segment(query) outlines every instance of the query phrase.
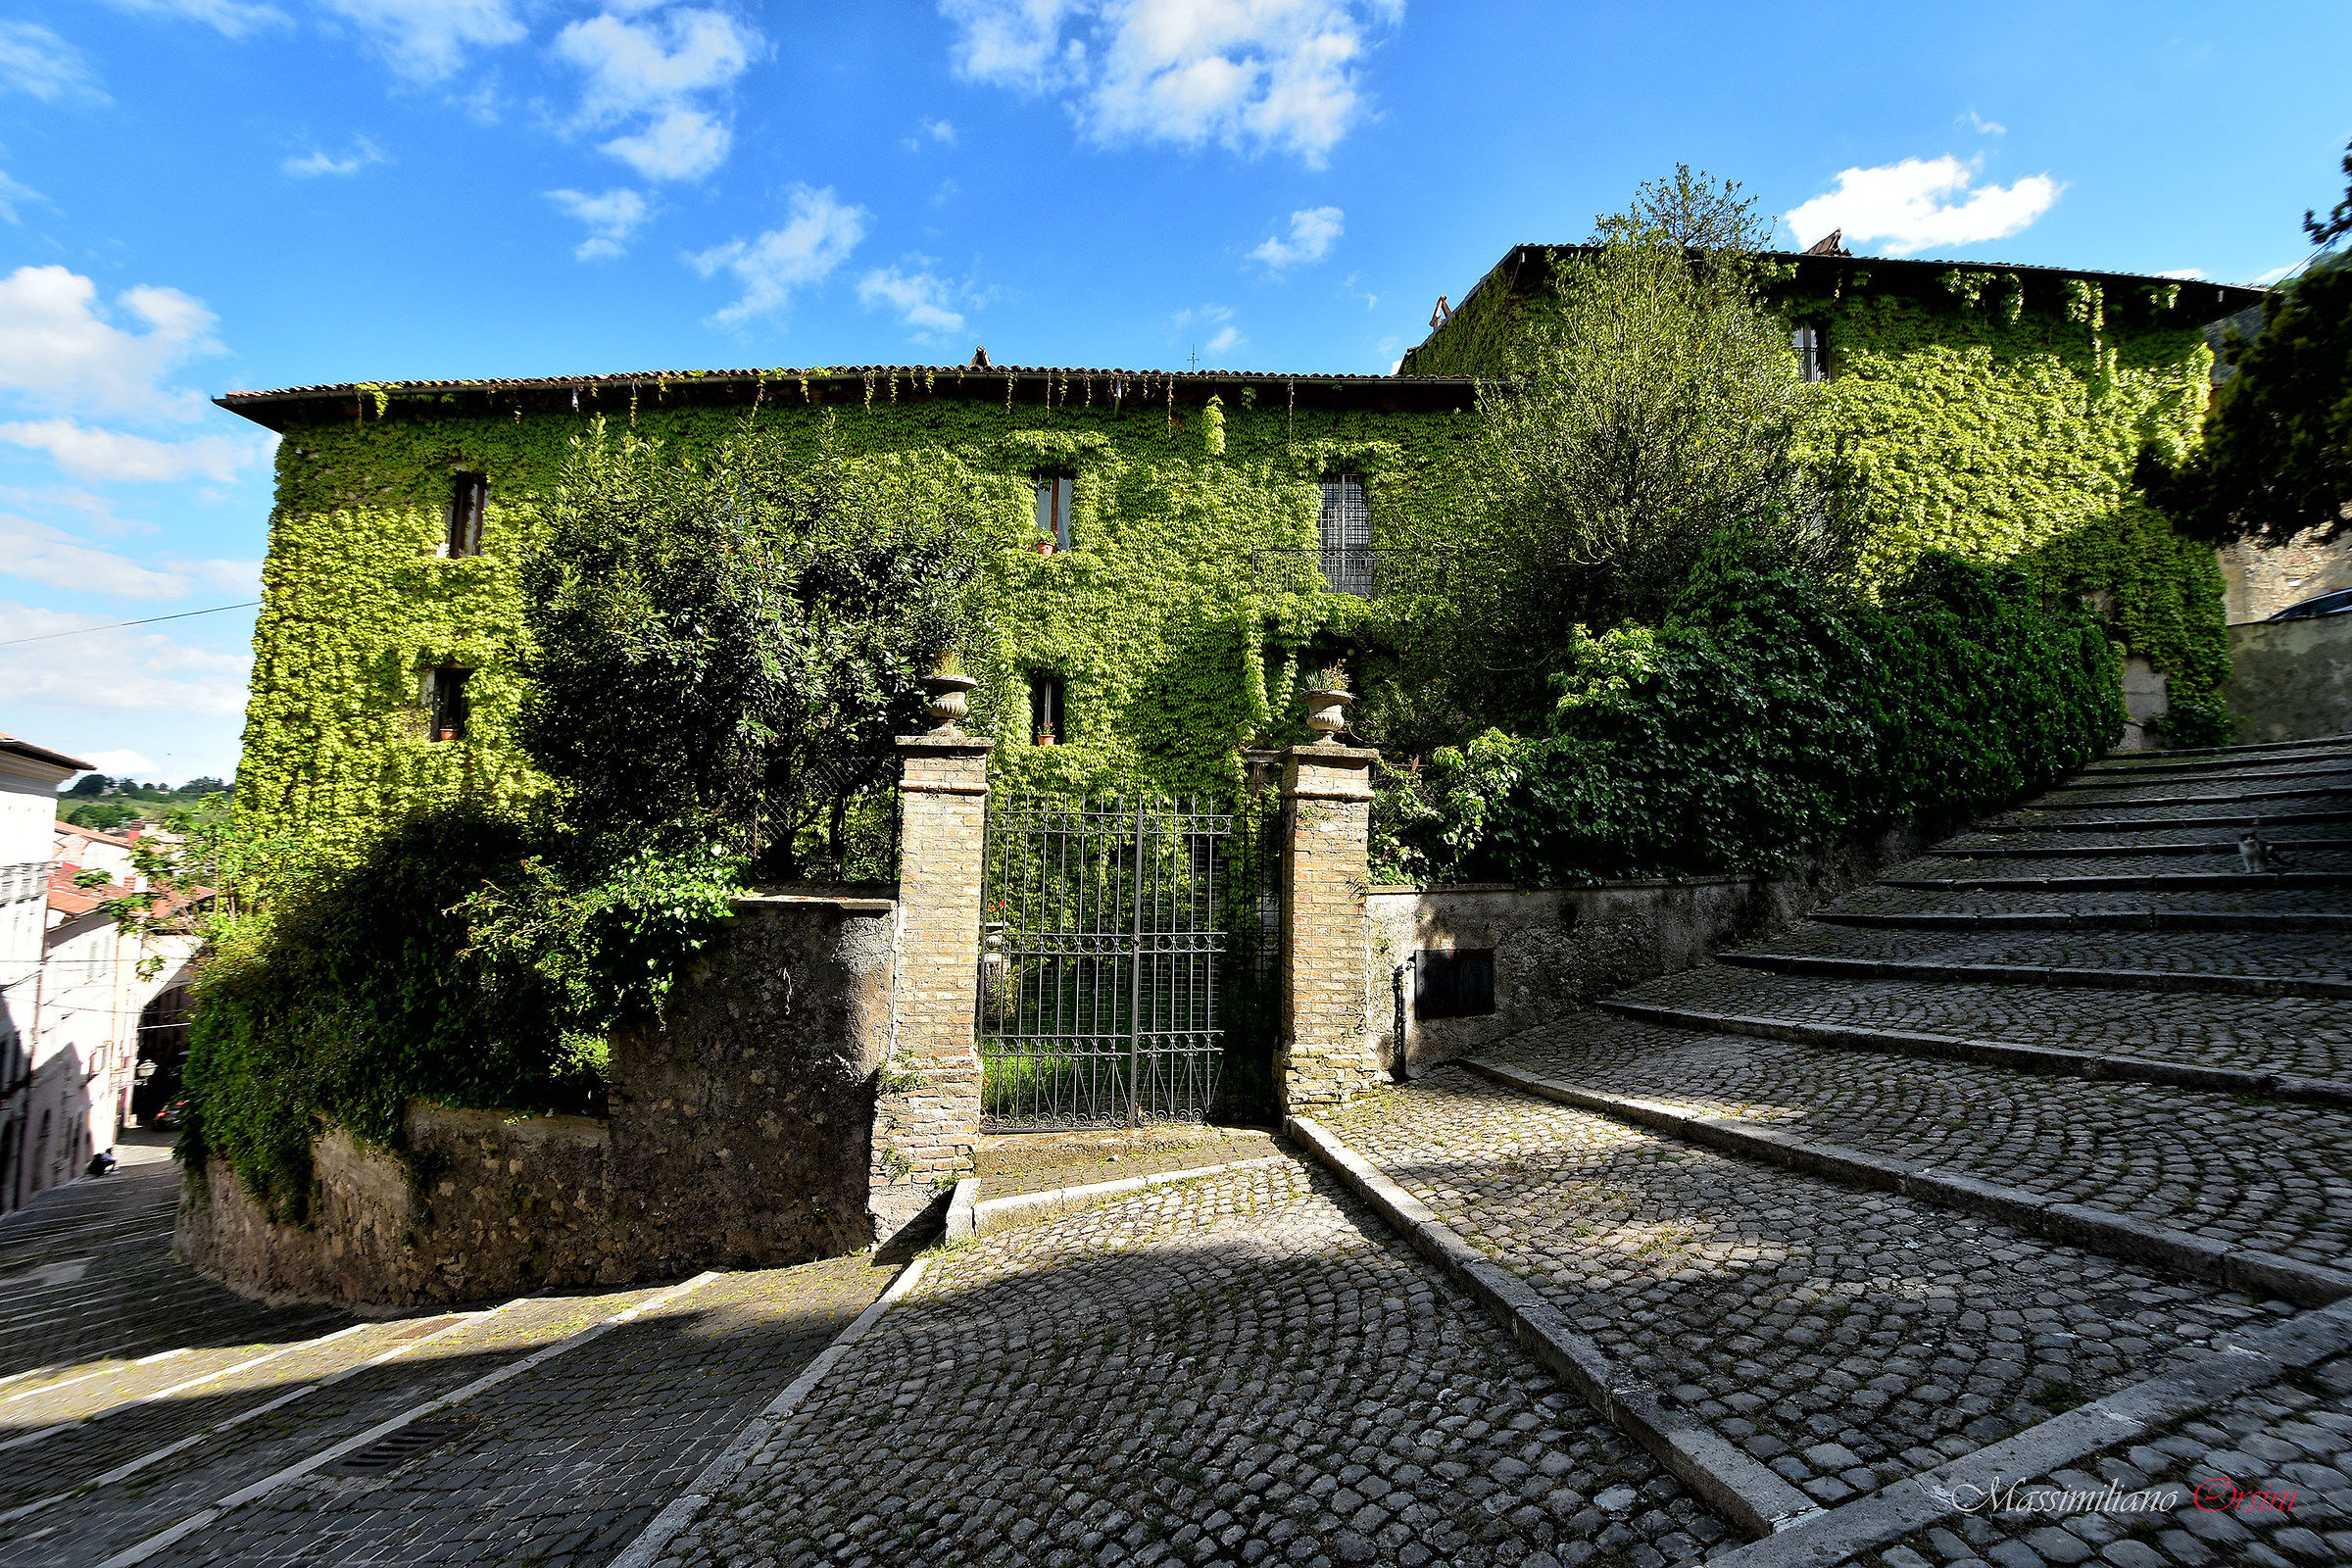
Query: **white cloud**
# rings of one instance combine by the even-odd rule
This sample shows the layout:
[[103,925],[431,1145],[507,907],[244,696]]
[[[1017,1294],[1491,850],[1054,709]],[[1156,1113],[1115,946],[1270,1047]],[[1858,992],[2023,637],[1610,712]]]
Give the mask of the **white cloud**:
[[2279,282],[2298,271],[2304,264],[2298,261],[2269,270],[2252,280],[2253,286],[2266,287]]
[[[1180,341],[1197,347],[1197,352],[1207,358],[1221,357],[1248,346],[1250,340],[1234,321],[1235,311],[1229,307],[1212,303],[1179,312],[1170,321]],[[1205,342],[1199,341],[1193,334],[1207,327],[1217,328]]]
[[2164,270],[2154,274],[2161,277],[2183,280],[2195,280],[2204,279],[2208,275],[2204,270],[2196,268],[2183,268]]
[[1882,254],[1900,257],[1933,247],[1956,248],[2007,237],[2025,229],[2050,208],[2066,186],[2045,174],[2023,176],[2011,184],[1973,186],[1977,167],[1947,155],[1934,160],[1907,159],[1887,167],[1847,169],[1837,175],[1838,189],[1802,203],[1785,219],[1802,247],[1835,229],[1842,229],[1848,243],[1882,242]]
[[23,203],[48,201],[39,193],[0,172],[0,218],[12,225],[21,221],[17,208]]
[[[179,641],[175,635],[137,628],[83,630],[104,625],[113,615],[63,612],[21,603],[0,602],[0,620],[18,636],[32,637],[55,632],[83,631],[69,643],[39,642],[0,649],[0,689],[6,689],[12,703],[78,712],[92,710],[150,714],[159,720],[233,717],[244,710],[250,652],[218,652]],[[156,765],[106,767],[105,760],[122,754],[102,752],[84,756],[107,772],[160,776]]]
[[719,168],[731,150],[731,128],[700,110],[681,108],[669,111],[639,133],[617,137],[602,144],[602,150],[626,163],[646,179],[698,180]]
[[1399,18],[1402,0],[941,0],[941,13],[957,30],[950,55],[958,76],[1030,94],[1060,93],[1089,136],[1103,144],[1160,141],[1195,147],[1211,140],[1237,151],[1289,150],[1316,168],[1368,109],[1356,71],[1372,28]]
[[415,81],[431,85],[445,80],[466,65],[472,52],[521,41],[527,30],[505,0],[319,0],[325,9],[349,21],[373,42],[397,72]]
[[868,215],[863,209],[840,203],[830,187],[817,189],[795,185],[789,194],[790,210],[785,223],[749,241],[737,240],[687,258],[705,278],[725,270],[736,278],[743,291],[734,303],[715,314],[715,321],[738,325],[757,317],[782,313],[795,290],[818,282],[839,267],[863,238]]
[[281,162],[281,171],[294,177],[350,176],[369,166],[391,162],[390,158],[367,136],[357,136],[347,154],[337,157],[316,148],[301,158],[289,157]]
[[239,470],[269,450],[268,443],[210,434],[172,442],[79,424],[60,417],[44,421],[0,423],[0,442],[48,453],[66,473],[80,480],[96,482],[159,482],[201,476],[222,483],[233,481]]
[[1362,286],[1360,273],[1350,273],[1342,281],[1341,290],[1352,298],[1361,299],[1369,310],[1376,308],[1380,297],[1374,292]]
[[107,0],[114,8],[130,13],[177,18],[210,26],[231,39],[239,39],[267,27],[289,25],[292,19],[274,6],[243,0]]
[[952,146],[956,142],[956,132],[953,123],[945,120],[923,119],[918,123],[918,134],[904,138],[902,144],[908,152],[920,152],[927,141]]
[[716,10],[687,8],[639,22],[609,13],[566,25],[555,40],[555,53],[587,76],[576,122],[585,127],[606,127],[642,120],[640,127],[603,143],[601,148],[649,179],[697,180],[715,171],[731,151],[731,127],[697,98],[726,92],[745,72],[763,44],[760,34]]
[[143,754],[129,749],[114,749],[95,752],[83,760],[92,763],[95,772],[115,778],[129,777],[142,780],[154,780],[161,767]]
[[0,22],[0,85],[19,90],[44,103],[55,104],[70,101],[104,103],[110,101],[78,51],[51,29],[30,22]]
[[595,196],[565,188],[545,193],[564,214],[588,225],[590,236],[574,249],[575,258],[583,261],[612,258],[622,254],[629,239],[651,215],[651,207],[641,193],[627,188],[615,188]]
[[1289,240],[1273,235],[1250,253],[1250,259],[1260,262],[1272,271],[1281,271],[1295,266],[1309,265],[1325,260],[1343,234],[1344,213],[1338,206],[1327,206],[1294,212],[1291,216]]
[[860,303],[870,308],[880,303],[899,313],[906,323],[920,334],[959,331],[964,326],[964,316],[951,308],[951,286],[928,271],[903,272],[894,268],[870,270],[858,280],[858,293]]
[[95,282],[61,266],[22,267],[0,282],[0,389],[21,393],[45,406],[146,416],[192,417],[204,413],[205,401],[195,393],[163,387],[163,374],[186,358],[220,351],[212,333],[217,318],[198,301],[174,289],[140,286],[119,295],[117,312],[146,324],[145,332],[114,326],[99,306]]
[[1984,119],[1972,109],[1965,113],[1963,119],[1970,126],[1981,134],[1999,136],[2005,135],[2007,128],[2004,123]]
[[0,513],[0,573],[70,591],[144,600],[170,601],[185,597],[197,586],[230,592],[258,590],[260,563],[236,561],[178,561],[145,562],[93,546],[55,526],[19,514]]

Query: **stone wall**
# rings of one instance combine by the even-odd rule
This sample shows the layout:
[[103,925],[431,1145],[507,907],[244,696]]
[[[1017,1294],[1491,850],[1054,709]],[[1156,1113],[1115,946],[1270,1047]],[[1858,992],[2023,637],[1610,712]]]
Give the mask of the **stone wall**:
[[615,1032],[609,1118],[529,1117],[411,1104],[404,1154],[367,1149],[339,1130],[314,1146],[315,1192],[305,1225],[273,1225],[218,1162],[183,1198],[176,1249],[188,1260],[254,1294],[381,1307],[465,1301],[552,1287],[669,1277],[716,1266],[771,1266],[853,1250],[875,1240],[868,1186],[877,1085],[890,1039],[895,903],[888,899],[782,893],[738,900],[735,919],[679,980],[662,1016]]
[[2352,534],[2326,545],[2317,542],[2318,529],[2301,534],[2282,547],[2264,547],[2242,540],[2216,551],[2225,582],[2225,614],[2230,625],[2260,621],[2299,601],[2352,585]]
[[1378,753],[1325,743],[1286,751],[1283,787],[1289,830],[1282,873],[1283,956],[1275,1075],[1289,1114],[1344,1102],[1379,1075],[1379,1061],[1367,1052],[1368,1035],[1361,977],[1365,946],[1366,852],[1371,795],[1368,766]]
[[[1553,1021],[1617,989],[1706,962],[1713,951],[1781,929],[1912,851],[1919,840],[1907,832],[1817,853],[1788,877],[1622,882],[1585,889],[1522,890],[1500,885],[1372,889],[1365,902],[1365,969],[1362,980],[1369,1055],[1389,1071],[1416,1072],[1458,1058],[1507,1035]],[[1413,1005],[1414,973],[1396,970],[1422,950],[1493,950],[1494,1012],[1477,1017],[1415,1019]],[[1396,1022],[1399,987],[1404,1016],[1404,1048],[1400,1058]]]
[[2243,745],[2309,739],[2352,731],[2352,613],[2300,620],[2234,625],[2230,628],[2232,674],[2222,695],[2239,721],[2234,740]]

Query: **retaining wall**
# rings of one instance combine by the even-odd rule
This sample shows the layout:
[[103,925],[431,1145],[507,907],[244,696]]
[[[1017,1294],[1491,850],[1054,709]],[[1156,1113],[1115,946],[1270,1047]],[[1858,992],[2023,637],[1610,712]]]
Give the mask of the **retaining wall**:
[[184,1193],[175,1249],[188,1261],[252,1294],[378,1307],[465,1301],[551,1287],[671,1277],[710,1267],[776,1266],[853,1250],[875,1240],[870,1178],[877,1083],[890,1041],[895,902],[838,895],[775,894],[738,900],[735,919],[680,978],[662,1015],[614,1033],[608,1117],[525,1117],[411,1103],[401,1154],[367,1148],[338,1130],[314,1145],[315,1188],[303,1225],[274,1224],[218,1161]]
[[2299,620],[2232,625],[2229,628],[2232,674],[2222,695],[2239,722],[2233,739],[2242,745],[2312,739],[2352,731],[2352,613]]
[[[1657,976],[1696,966],[1724,947],[1782,929],[1917,849],[1919,836],[1906,830],[1815,853],[1790,876],[1621,882],[1581,889],[1523,890],[1501,885],[1372,889],[1366,901],[1365,1004],[1371,1054],[1390,1070],[1413,1073],[1461,1057],[1502,1037],[1562,1018],[1601,996]],[[1398,976],[1396,967],[1424,950],[1491,950],[1494,955],[1494,1012],[1451,1018],[1415,1018],[1412,968]],[[1404,1028],[1401,1054],[1396,1024],[1400,987]]]

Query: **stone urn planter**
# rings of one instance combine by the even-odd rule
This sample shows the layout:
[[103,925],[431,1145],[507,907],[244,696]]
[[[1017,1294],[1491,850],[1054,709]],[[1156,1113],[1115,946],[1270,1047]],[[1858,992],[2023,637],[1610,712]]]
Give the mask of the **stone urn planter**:
[[960,720],[969,715],[969,705],[965,694],[978,684],[977,678],[961,672],[959,660],[944,655],[938,667],[922,681],[928,696],[927,714],[933,721],[934,731],[955,732]]
[[1317,677],[1317,683],[1304,694],[1307,725],[1318,733],[1316,744],[1337,744],[1336,737],[1348,727],[1348,711],[1356,700],[1346,684],[1344,675],[1336,670],[1327,670]]

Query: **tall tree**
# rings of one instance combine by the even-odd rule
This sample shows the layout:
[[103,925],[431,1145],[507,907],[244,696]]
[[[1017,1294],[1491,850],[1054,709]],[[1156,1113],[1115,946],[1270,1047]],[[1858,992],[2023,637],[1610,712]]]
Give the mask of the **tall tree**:
[[[2352,528],[2352,261],[2330,254],[2315,262],[2300,277],[2275,288],[2265,303],[2263,326],[2250,343],[2232,338],[2224,351],[2232,370],[2207,416],[2203,449],[2162,495],[2219,536],[2281,545],[2313,529],[2319,542],[2331,541]],[[2307,211],[2305,232],[2322,245],[2352,233],[2352,149],[2346,151],[2347,196],[2325,220]]]
[[762,428],[748,424],[707,461],[684,461],[654,442],[600,432],[579,448],[550,505],[547,537],[523,568],[524,601],[532,644],[520,739],[534,760],[566,787],[570,816],[583,831],[645,838],[702,836],[744,854],[758,874],[788,878],[842,871],[854,811],[889,781],[893,737],[921,726],[922,679],[937,655],[978,634],[962,589],[977,570],[954,494],[936,494],[903,467],[849,463],[828,445],[813,463]]

